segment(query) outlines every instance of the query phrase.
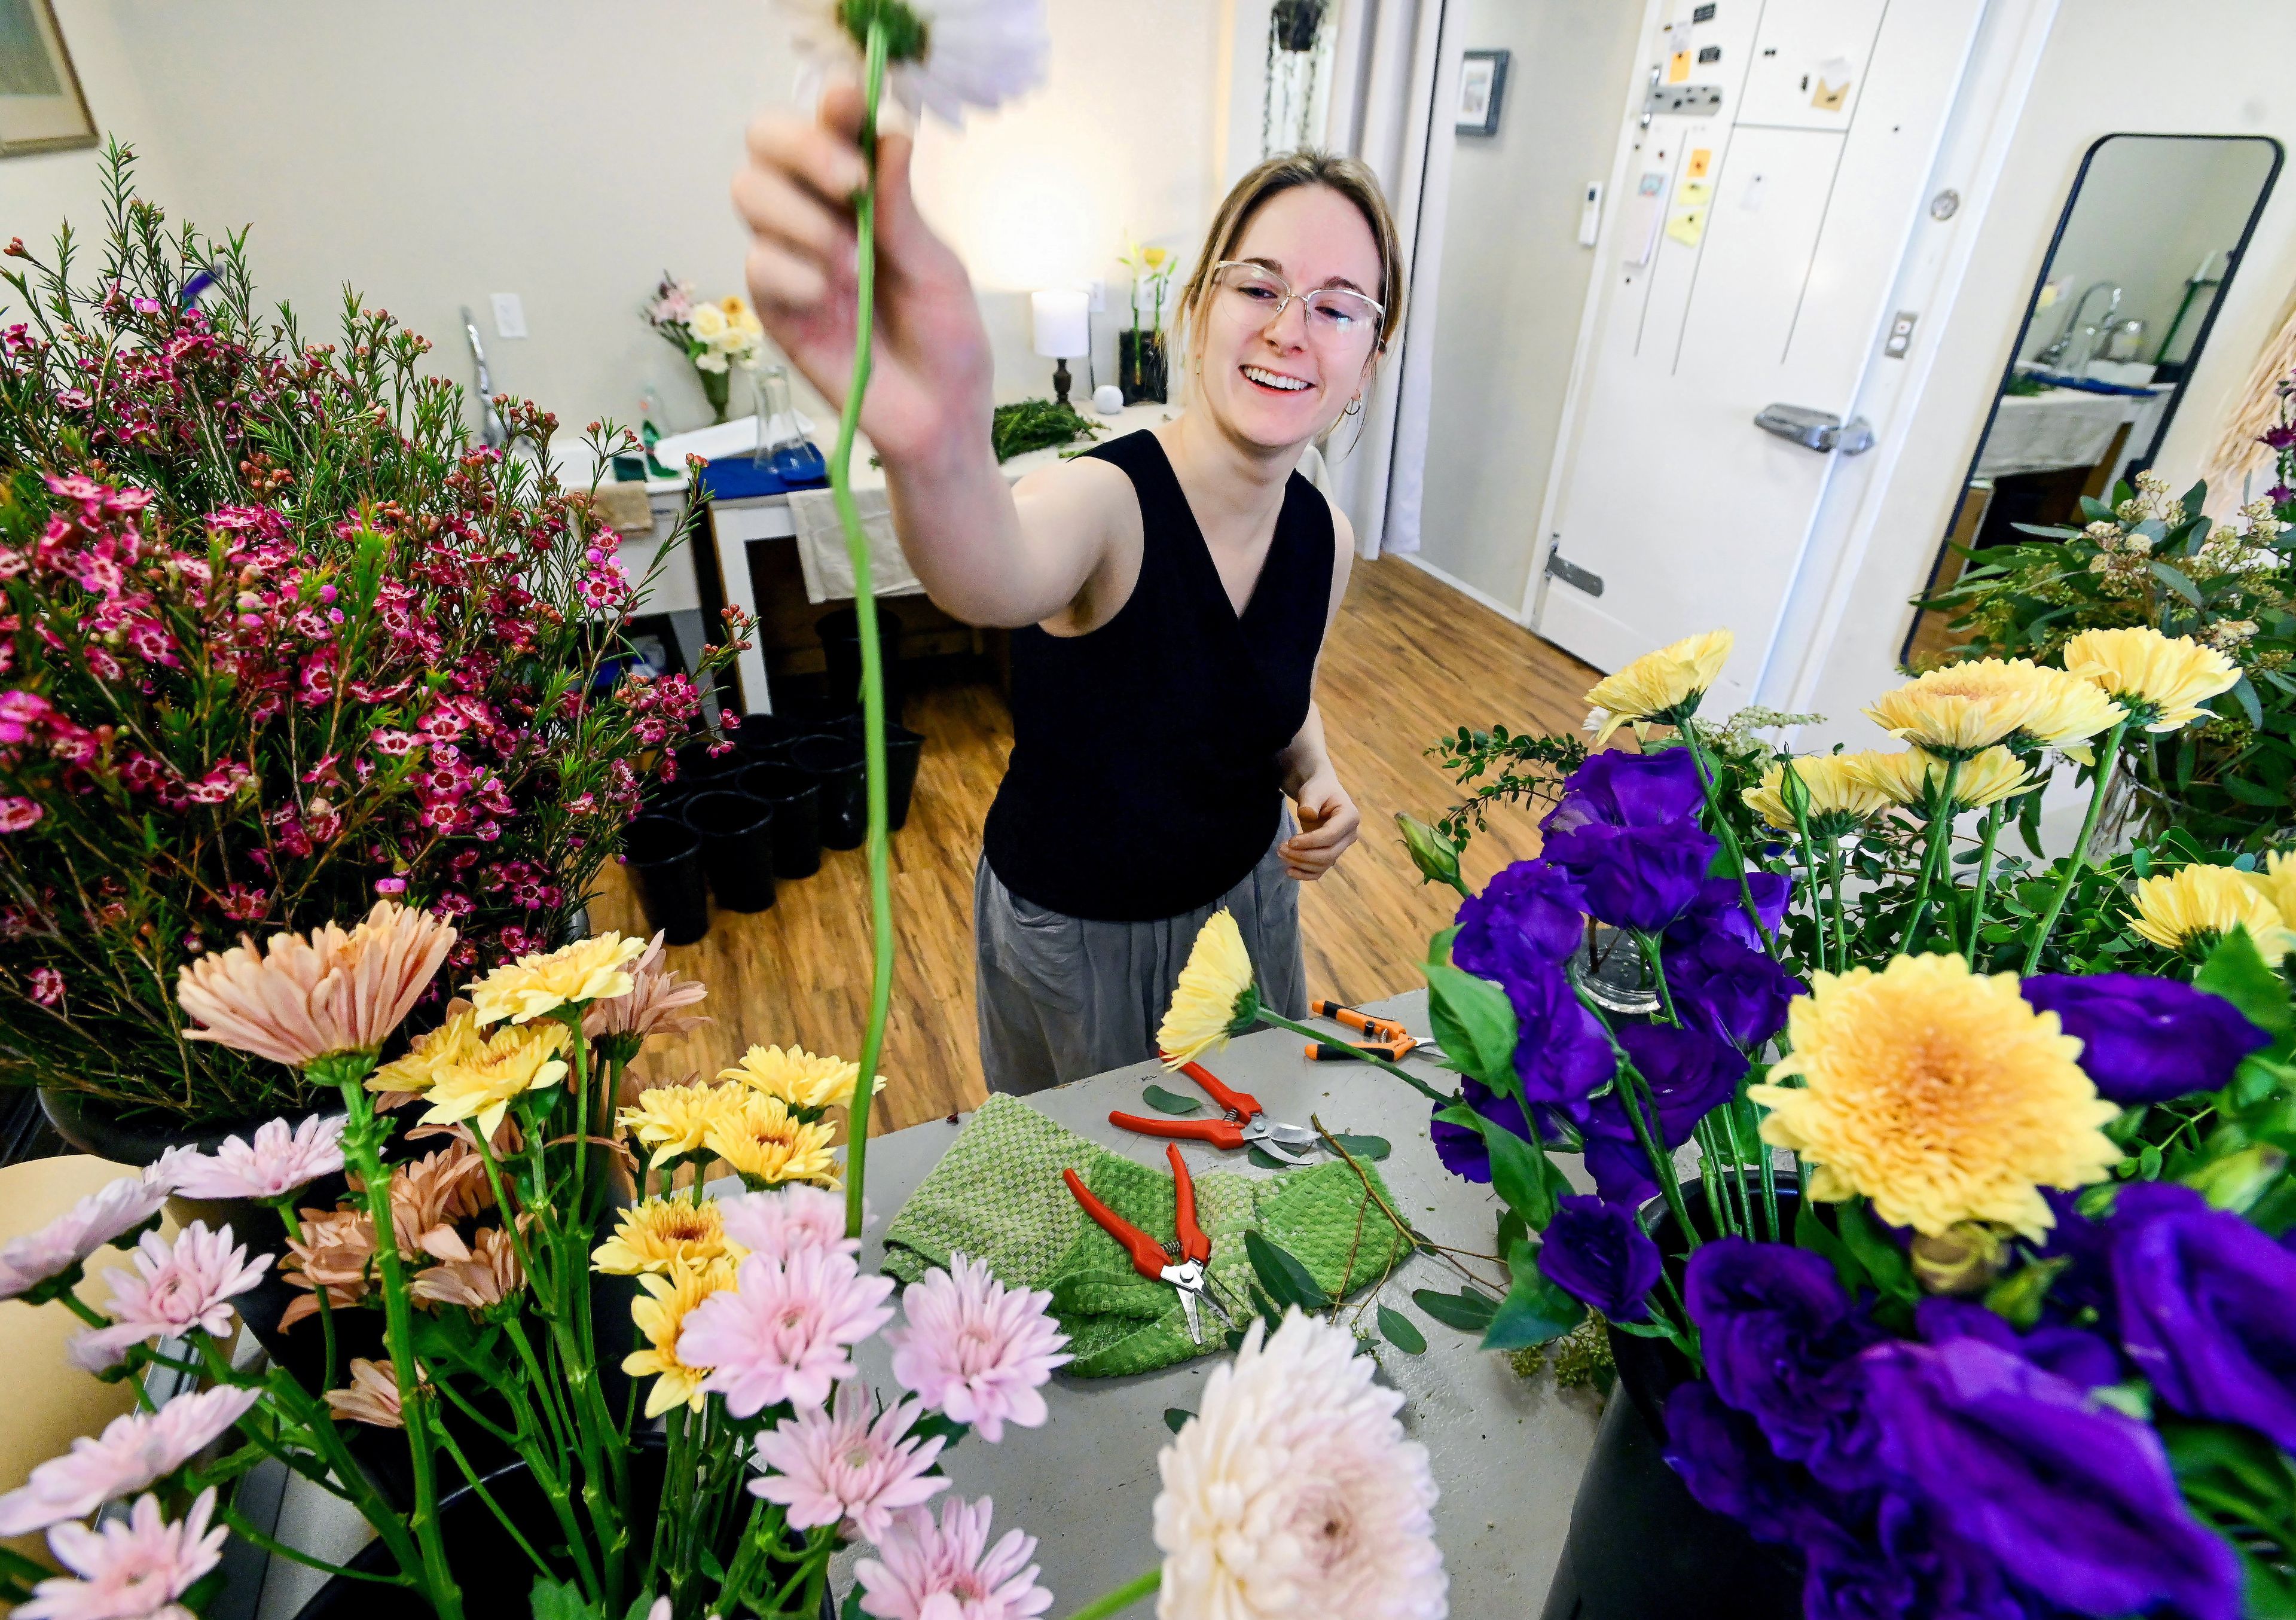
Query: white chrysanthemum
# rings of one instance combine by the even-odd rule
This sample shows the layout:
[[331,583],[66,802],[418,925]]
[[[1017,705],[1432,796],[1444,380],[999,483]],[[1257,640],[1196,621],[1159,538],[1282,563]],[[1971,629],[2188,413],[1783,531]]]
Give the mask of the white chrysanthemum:
[[1159,1458],[1163,1487],[1154,1506],[1154,1537],[1165,1558],[1157,1615],[1163,1620],[1439,1620],[1447,1614],[1447,1579],[1433,1534],[1431,1509],[1438,1497],[1425,1447],[1406,1440],[1396,1416],[1405,1396],[1374,1382],[1374,1365],[1347,1332],[1294,1312],[1270,1337],[1255,1320],[1233,1363],[1213,1371],[1199,1410]]
[[887,24],[890,49],[886,81],[895,98],[914,116],[927,108],[953,125],[961,124],[965,107],[990,110],[1025,93],[1042,80],[1049,43],[1043,0],[781,0],[781,8],[792,22],[795,41],[802,52],[849,64],[858,60],[869,16],[876,12]]

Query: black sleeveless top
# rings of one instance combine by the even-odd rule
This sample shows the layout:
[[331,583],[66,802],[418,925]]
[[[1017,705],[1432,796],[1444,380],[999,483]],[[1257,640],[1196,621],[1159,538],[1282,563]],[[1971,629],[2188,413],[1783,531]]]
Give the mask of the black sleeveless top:
[[1133,482],[1144,522],[1140,574],[1129,598],[1109,622],[1081,637],[1054,637],[1034,624],[1011,632],[1013,752],[984,827],[988,866],[1014,895],[1069,917],[1116,921],[1161,920],[1211,902],[1246,876],[1267,850],[1281,822],[1282,785],[1277,758],[1304,724],[1328,611],[1335,539],[1326,499],[1298,472],[1290,477],[1267,559],[1242,614],[1237,615],[1166,454],[1153,432],[1140,430],[1087,452],[1122,469]]

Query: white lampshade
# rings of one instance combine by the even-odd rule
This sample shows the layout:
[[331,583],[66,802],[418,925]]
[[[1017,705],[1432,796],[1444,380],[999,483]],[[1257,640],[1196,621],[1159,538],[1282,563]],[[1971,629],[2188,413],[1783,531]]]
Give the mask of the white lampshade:
[[1051,289],[1032,292],[1034,352],[1042,357],[1056,358],[1080,357],[1089,352],[1088,293],[1082,289]]

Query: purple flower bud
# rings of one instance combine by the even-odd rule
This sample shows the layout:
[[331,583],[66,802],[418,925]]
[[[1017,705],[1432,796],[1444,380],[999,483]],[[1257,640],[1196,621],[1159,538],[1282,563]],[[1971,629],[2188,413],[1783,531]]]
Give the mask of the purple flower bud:
[[1546,1229],[1538,1263],[1546,1279],[1614,1321],[1639,1321],[1648,1317],[1644,1297],[1657,1282],[1662,1267],[1660,1251],[1632,1213],[1595,1196],[1573,1196],[1561,1198],[1556,1213]]

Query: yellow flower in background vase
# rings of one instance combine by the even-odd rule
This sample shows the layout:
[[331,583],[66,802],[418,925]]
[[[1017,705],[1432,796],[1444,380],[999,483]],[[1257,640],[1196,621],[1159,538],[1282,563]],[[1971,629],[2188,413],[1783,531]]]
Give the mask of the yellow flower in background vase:
[[640,1094],[636,1106],[620,1110],[617,1124],[652,1151],[648,1168],[658,1168],[668,1160],[699,1152],[712,1125],[742,1107],[748,1094],[740,1087],[689,1083],[650,1088]]
[[667,1274],[646,1272],[637,1278],[646,1295],[632,1303],[632,1319],[645,1344],[625,1357],[621,1369],[635,1377],[652,1377],[656,1379],[647,1396],[644,1412],[651,1419],[681,1404],[699,1412],[705,1398],[701,1386],[712,1369],[690,1365],[678,1359],[678,1338],[686,1318],[704,1299],[734,1284],[731,1267],[717,1266],[701,1270],[673,1266]]
[[422,1118],[425,1124],[451,1124],[470,1119],[484,1139],[491,1142],[510,1105],[524,1092],[559,1085],[569,1071],[563,1056],[569,1039],[564,1026],[554,1024],[536,1028],[508,1027],[495,1033],[475,1055],[438,1068],[425,1097],[430,1106]]
[[721,1206],[715,1198],[652,1197],[619,1212],[614,1234],[592,1253],[593,1270],[610,1274],[671,1273],[679,1268],[698,1271],[732,1261],[735,1251],[725,1234]]
[[1594,745],[1599,747],[1623,722],[1690,713],[1719,674],[1734,648],[1734,632],[1725,629],[1693,636],[1646,654],[1601,681],[1587,694],[1586,702],[1602,716]]
[[1942,667],[1927,672],[1884,695],[1864,711],[1880,726],[1899,739],[1942,758],[1966,759],[2016,734],[2033,712],[2054,696],[2047,679],[2029,660],[1985,659]]
[[[1848,772],[1895,805],[1913,810],[1925,818],[1937,815],[1949,761],[1917,747],[1898,752],[1871,752],[1842,756]],[[2032,786],[2034,778],[2025,764],[2005,747],[1993,747],[1961,762],[1955,775],[1951,814],[1985,807]]]
[[1225,908],[1208,919],[1196,936],[1156,1038],[1167,1068],[1176,1068],[1253,1026],[1258,1007],[1252,964],[1235,920]]
[[[1836,837],[1882,810],[1893,802],[1866,778],[1853,763],[1857,755],[1826,754],[1797,757],[1792,761],[1796,774],[1809,795],[1806,816],[1813,838]],[[1775,761],[1765,771],[1758,786],[1744,791],[1743,802],[1771,827],[1788,834],[1798,832],[1796,820],[1784,798],[1785,761]]]
[[568,1005],[580,1005],[629,994],[636,983],[627,966],[646,952],[647,939],[609,932],[551,952],[527,955],[495,970],[469,986],[478,1024],[484,1025],[504,1020],[521,1024]]
[[2278,961],[2296,942],[2285,925],[2284,913],[2251,876],[2226,867],[2195,865],[2144,879],[2136,887],[2130,924],[2138,935],[2162,948],[2197,957],[2204,954],[2235,925],[2244,927],[2267,961]]
[[[750,1046],[740,1063],[719,1072],[718,1081],[736,1082],[757,1094],[776,1098],[800,1114],[811,1119],[829,1106],[850,1106],[858,1075],[858,1065],[831,1056],[809,1054],[800,1047]],[[875,1079],[873,1096],[884,1090],[887,1081],[882,1074]]]
[[800,1119],[779,1098],[753,1092],[743,1097],[738,1108],[728,1110],[712,1122],[703,1139],[703,1148],[735,1172],[751,1191],[791,1181],[803,1181],[833,1187],[838,1165],[831,1151],[833,1132],[828,1125]]
[[1747,1095],[1768,1112],[1760,1127],[1764,1141],[1802,1154],[1811,1166],[1810,1196],[1829,1202],[1865,1196],[1881,1218],[1935,1238],[1968,1221],[1993,1221],[2038,1241],[2054,1222],[2041,1188],[2070,1188],[2103,1180],[2122,1155],[2100,1128],[2119,1114],[2078,1065],[2080,1041],[2062,1032],[2055,1014],[2037,1011],[2021,996],[2015,974],[1975,976],[1959,956],[1895,957],[1880,974],[1860,966],[1845,974],[1813,974],[1811,995],[1794,999],[1790,1015],[1791,1055]]
[[2174,731],[2209,715],[2203,703],[2234,687],[2242,677],[2238,665],[2224,653],[2199,645],[2187,636],[2171,638],[2148,627],[2087,630],[2065,643],[2062,654],[2065,670],[2095,685],[2128,708],[2134,723],[2155,733]]

